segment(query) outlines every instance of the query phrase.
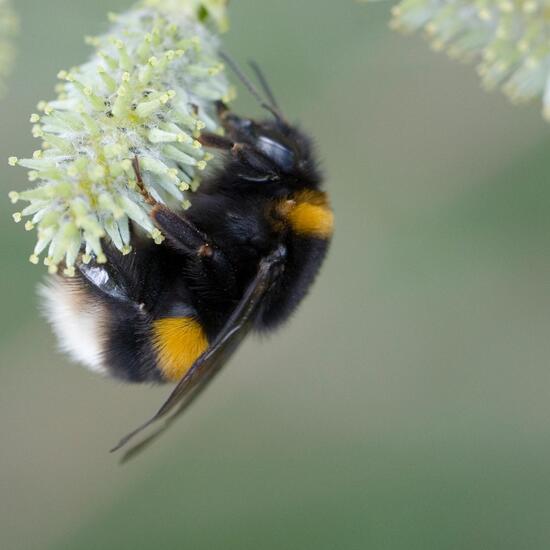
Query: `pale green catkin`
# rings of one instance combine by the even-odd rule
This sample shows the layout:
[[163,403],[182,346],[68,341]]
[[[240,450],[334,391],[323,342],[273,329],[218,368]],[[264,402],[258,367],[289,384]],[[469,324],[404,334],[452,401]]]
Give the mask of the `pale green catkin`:
[[0,0],[0,96],[4,93],[6,84],[5,81],[12,69],[15,55],[13,40],[18,30],[18,20],[12,7],[10,0]]
[[467,61],[477,61],[479,74],[485,87],[489,89],[500,88],[514,103],[521,103],[542,96],[543,100],[543,115],[550,120],[550,0],[403,0],[392,9],[393,18],[390,24],[392,28],[406,32],[423,31],[435,51],[445,50],[451,57]]
[[[78,261],[89,262],[93,257],[101,263],[106,261],[101,240],[107,237],[122,254],[130,253],[130,219],[159,244],[164,237],[152,223],[149,214],[151,208],[144,197],[147,193],[157,202],[185,208],[189,206],[200,172],[204,170],[211,156],[205,152],[197,139],[203,129],[213,132],[220,131],[215,105],[218,100],[229,101],[233,93],[227,81],[218,55],[219,41],[217,34],[227,26],[225,0],[143,0],[132,9],[120,15],[111,14],[112,28],[107,35],[86,39],[96,49],[89,62],[59,74],[58,99],[40,103],[36,114],[31,115],[32,134],[43,141],[43,146],[27,159],[10,158],[8,163],[29,169],[29,179],[38,183],[32,190],[10,193],[11,202],[27,201],[29,205],[13,215],[16,222],[26,218],[25,229],[37,229],[38,239],[29,261],[38,264],[40,255],[46,252],[44,262],[54,274],[63,263],[65,276],[73,276]],[[140,191],[132,162],[136,156],[139,161],[146,193]]]

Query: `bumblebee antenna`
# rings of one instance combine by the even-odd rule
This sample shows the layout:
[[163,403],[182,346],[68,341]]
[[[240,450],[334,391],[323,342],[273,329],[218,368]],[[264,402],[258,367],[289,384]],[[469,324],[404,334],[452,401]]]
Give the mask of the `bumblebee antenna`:
[[[220,57],[224,60],[251,94],[259,103],[261,107],[269,111],[278,121],[284,121],[284,118],[282,114],[279,110],[275,102],[271,104],[267,103],[256,87],[240,68],[236,61],[232,59],[229,55],[223,52],[220,52]],[[262,74],[262,80],[259,81],[265,80]],[[267,95],[272,96],[269,92]],[[269,97],[270,101],[273,97]]]
[[275,97],[271,87],[268,82],[266,78],[264,73],[260,67],[254,60],[250,60],[249,63],[250,66],[254,72],[264,92],[268,98],[272,106],[276,108],[280,112],[279,105]]

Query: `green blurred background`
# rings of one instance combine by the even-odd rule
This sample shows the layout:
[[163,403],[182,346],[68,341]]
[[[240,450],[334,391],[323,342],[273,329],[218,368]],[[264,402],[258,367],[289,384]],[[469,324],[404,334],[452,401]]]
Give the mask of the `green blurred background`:
[[[96,377],[72,365],[55,351],[53,338],[37,311],[35,288],[45,271],[26,262],[35,238],[13,223],[8,199],[0,201],[2,311],[0,337],[0,549],[297,549],[548,549],[550,543],[550,137],[537,108],[513,108],[501,96],[482,93],[474,71],[433,53],[419,38],[404,38],[386,29],[390,4],[360,5],[348,0],[233,0],[226,49],[241,61],[253,57],[265,68],[287,113],[316,136],[337,215],[337,231],[330,258],[316,287],[291,324],[267,341],[249,340],[201,401],[148,452],[123,468],[106,449],[159,406],[168,389],[130,387]],[[8,96],[0,103],[0,157],[29,155],[38,145],[30,136],[29,116],[38,100],[51,98],[57,70],[81,63],[89,53],[81,37],[106,30],[105,11],[125,9],[130,0],[16,0],[22,23],[18,60]],[[2,195],[27,186],[25,170],[8,168],[5,160],[0,167]],[[259,113],[253,101],[243,91],[237,105],[246,115]]]

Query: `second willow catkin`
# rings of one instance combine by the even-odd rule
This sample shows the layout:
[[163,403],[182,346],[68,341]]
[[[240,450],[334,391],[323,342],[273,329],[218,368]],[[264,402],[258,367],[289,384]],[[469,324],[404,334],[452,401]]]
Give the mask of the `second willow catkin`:
[[18,29],[18,19],[12,7],[10,0],[0,0],[0,95],[3,95],[5,88],[5,79],[12,70],[15,54],[13,41]]
[[478,62],[478,72],[485,88],[490,89],[500,88],[514,103],[521,103],[543,96],[543,116],[550,120],[550,4],[549,0],[403,0],[392,8],[391,27],[404,32],[423,32],[434,50],[447,52],[451,57],[466,61]]

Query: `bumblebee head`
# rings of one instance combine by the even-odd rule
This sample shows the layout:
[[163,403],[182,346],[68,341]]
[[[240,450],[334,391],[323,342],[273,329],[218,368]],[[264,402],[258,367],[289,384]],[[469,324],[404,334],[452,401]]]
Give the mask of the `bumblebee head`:
[[[250,63],[268,99],[264,100],[256,88],[230,57],[223,56],[225,60],[232,68],[251,93],[273,117],[259,122],[249,118],[243,118],[229,111],[223,103],[218,104],[219,116],[232,144],[233,170],[241,181],[252,184],[277,184],[281,187],[318,189],[321,179],[313,153],[310,139],[294,125],[289,124],[280,109],[272,91],[259,67],[253,63]],[[276,185],[272,185],[272,190],[276,191]]]
[[234,159],[234,166],[238,171],[238,177],[249,183],[260,183],[283,184],[292,187],[303,187],[315,189],[319,186],[320,180],[310,141],[305,134],[282,120],[268,120],[259,122],[246,118],[241,118],[231,112],[225,116],[225,124],[229,131],[229,135],[234,144],[232,150],[232,155]]

